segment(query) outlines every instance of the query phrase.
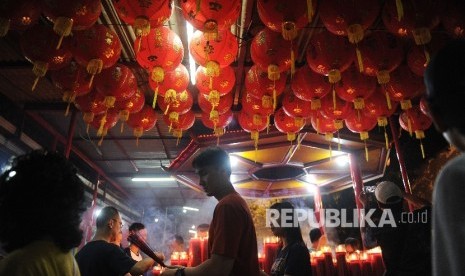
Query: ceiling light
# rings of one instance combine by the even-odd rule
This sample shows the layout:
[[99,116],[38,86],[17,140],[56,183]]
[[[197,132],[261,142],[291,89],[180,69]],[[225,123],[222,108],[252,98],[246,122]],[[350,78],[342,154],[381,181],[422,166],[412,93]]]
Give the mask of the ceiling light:
[[191,207],[185,206],[183,206],[183,209],[185,210],[196,211],[200,211],[198,210],[200,209]]
[[342,167],[347,165],[349,161],[349,159],[347,155],[342,155],[344,156],[340,156],[336,158],[336,161],[338,165]]
[[189,233],[193,234],[197,234],[197,231],[193,230],[188,230]]
[[238,157],[233,155],[229,155],[230,163],[231,167],[235,167],[238,163],[239,161]]
[[[196,70],[196,64],[189,50],[189,70],[191,82],[194,86],[196,82],[196,80],[195,82]],[[186,22],[186,29],[187,35],[188,47],[189,49],[190,42],[193,36],[194,32],[193,26],[187,21]]]
[[156,182],[171,181],[175,181],[175,178],[171,177],[134,177],[130,179],[134,182]]

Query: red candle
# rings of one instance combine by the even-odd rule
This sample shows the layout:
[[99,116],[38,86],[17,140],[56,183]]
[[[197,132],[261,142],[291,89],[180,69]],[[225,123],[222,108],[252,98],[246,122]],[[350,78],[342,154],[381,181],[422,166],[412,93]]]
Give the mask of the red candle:
[[331,252],[324,252],[325,271],[326,274],[324,275],[329,276],[335,275],[334,274],[334,267],[333,263],[332,254]]
[[200,238],[201,242],[201,262],[203,262],[208,259],[209,259],[208,244],[208,238]]
[[152,274],[155,276],[159,276],[161,273],[161,268],[162,270],[161,266],[154,266],[152,270]]
[[272,265],[274,262],[276,258],[279,246],[279,243],[264,243],[264,255],[265,253],[264,260],[264,271],[268,274],[270,274]]
[[382,254],[380,253],[370,253],[371,263],[372,265],[373,275],[378,276],[382,276],[384,273],[385,269],[384,264],[382,258]]
[[353,253],[348,256],[347,261],[349,271],[352,276],[360,276],[362,275],[361,270],[361,265],[358,253]]
[[190,262],[190,266],[195,266],[199,265],[202,261],[201,256],[202,253],[201,248],[201,240],[197,238],[192,238],[189,243],[189,252]]
[[340,276],[345,276],[349,275],[346,261],[346,253],[344,252],[336,252],[337,269],[337,275]]

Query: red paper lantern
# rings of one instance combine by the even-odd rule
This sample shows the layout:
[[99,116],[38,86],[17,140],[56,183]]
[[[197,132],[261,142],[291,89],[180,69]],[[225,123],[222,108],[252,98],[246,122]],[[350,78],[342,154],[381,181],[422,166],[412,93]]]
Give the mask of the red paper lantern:
[[285,93],[282,102],[282,107],[285,113],[290,116],[295,118],[297,120],[302,120],[302,119],[310,117],[312,114],[311,104],[296,97],[293,93],[289,91],[289,92]]
[[424,72],[429,61],[431,56],[432,56],[440,49],[445,45],[448,39],[444,34],[437,34],[432,38],[431,42],[425,45],[412,45],[408,52],[407,57],[407,62],[408,66],[412,72],[421,77],[423,77]]
[[192,127],[195,122],[195,115],[192,111],[188,111],[187,113],[180,115],[174,114],[172,115],[171,113],[163,116],[164,122],[169,126],[170,132],[173,131],[173,136],[179,139],[180,138],[182,137],[182,132],[187,130]]
[[431,35],[430,31],[436,27],[439,23],[439,12],[441,9],[439,1],[433,0],[412,0],[408,1],[388,0],[385,3],[382,13],[382,19],[388,31],[400,37],[413,36],[414,40],[417,45],[423,45],[429,43],[431,39]]
[[345,123],[348,129],[353,132],[355,133],[359,133],[360,134],[360,138],[365,144],[365,156],[367,162],[369,157],[368,150],[368,149],[365,142],[369,137],[369,131],[373,129],[376,125],[378,121],[374,118],[366,116],[362,114],[352,114],[351,116],[346,119],[345,118]]
[[156,123],[157,119],[157,116],[154,110],[150,106],[146,105],[144,105],[144,106],[141,111],[140,111],[136,113],[130,114],[127,124],[132,128],[133,128],[133,133],[136,138],[137,138],[137,142],[135,143],[138,143],[138,138],[142,136],[144,131],[148,131],[154,127]]
[[257,0],[257,11],[262,22],[271,30],[282,33],[284,39],[289,40],[296,38],[299,30],[305,27],[308,23],[312,21],[317,1],[312,1],[300,0],[294,1],[290,4],[279,0]]
[[159,107],[164,113],[165,115],[172,112],[175,112],[181,115],[187,113],[191,108],[193,104],[193,96],[189,90],[184,90],[183,92],[175,93],[166,93],[164,97],[160,97],[157,103]]
[[66,40],[63,48],[58,50],[53,47],[50,47],[50,44],[58,41],[58,37],[54,34],[53,30],[46,26],[42,25],[35,25],[24,32],[21,37],[20,42],[21,49],[26,59],[27,59],[34,65],[32,70],[36,78],[32,87],[33,91],[38,83],[39,78],[45,76],[47,70],[58,70],[68,65],[72,58],[72,55],[70,49],[70,41]]
[[63,90],[63,101],[69,104],[66,111],[65,116],[68,114],[69,108],[70,103],[73,103],[76,97],[83,96],[91,91],[90,80],[91,75],[88,75],[85,69],[74,62],[71,62],[69,65],[59,70],[53,71],[51,75],[52,81],[54,85]]
[[250,115],[257,114],[266,117],[270,116],[273,112],[274,111],[272,105],[264,105],[262,100],[257,99],[247,94],[246,96],[242,98],[242,110],[248,114]]
[[333,119],[330,119],[323,116],[322,117],[320,113],[314,113],[311,117],[311,124],[317,133],[321,133],[325,135],[326,140],[330,141],[333,137],[333,133],[337,131],[338,130],[335,125]]
[[444,0],[444,7],[443,12],[441,15],[441,21],[444,28],[449,35],[454,38],[465,38],[465,19],[463,15],[465,14],[465,2],[458,0]]
[[74,32],[74,46],[72,50],[76,62],[82,66],[86,67],[88,73],[94,76],[100,73],[102,69],[110,68],[112,66],[118,61],[121,53],[121,44],[117,34],[110,29],[102,25],[95,25],[86,30]]
[[[115,104],[115,109],[120,111],[119,112],[119,117],[121,121],[126,122],[128,119],[130,114],[133,113],[139,112],[144,107],[145,101],[145,97],[143,93],[141,91],[137,90],[135,94],[131,97],[128,99],[121,101],[116,101]],[[123,129],[123,124],[122,127]]]
[[220,136],[224,134],[224,128],[226,128],[232,120],[233,118],[233,114],[231,110],[228,110],[227,112],[223,114],[218,114],[220,115],[216,118],[211,118],[210,113],[211,112],[202,112],[201,120],[203,124],[205,127],[213,129],[213,131],[216,136]]
[[321,109],[320,111],[322,115],[326,117],[334,120],[335,125],[338,130],[343,128],[343,124],[342,120],[347,118],[355,112],[349,102],[344,101],[337,96],[333,98],[330,94],[321,99]]
[[152,107],[155,108],[156,98],[159,96],[164,97],[167,93],[171,95],[174,93],[182,92],[188,87],[189,81],[189,73],[185,66],[180,63],[174,70],[166,72],[164,74],[163,80],[159,82],[155,82],[153,78],[149,78],[149,84],[152,89],[154,89],[154,98],[152,103]]
[[259,115],[257,114],[249,114],[243,111],[241,111],[238,116],[238,120],[239,124],[244,131],[252,133],[251,134],[251,139],[254,140],[254,143],[256,150],[258,146],[259,132],[262,131],[267,128],[268,124],[268,117]]
[[296,138],[296,133],[297,133],[301,130],[302,130],[306,123],[305,119],[297,120],[294,117],[288,116],[282,107],[275,112],[274,117],[274,124],[278,131],[282,132],[287,134],[287,137],[288,141],[294,141]]
[[284,90],[286,83],[286,75],[283,71],[280,75],[279,79],[274,81],[269,79],[266,71],[261,70],[257,65],[253,65],[247,73],[245,80],[245,84],[246,90],[249,95],[261,100],[263,101],[262,106],[267,107],[275,107],[277,103],[277,98]]
[[342,74],[342,80],[337,86],[336,90],[336,94],[342,99],[346,101],[354,103],[354,108],[359,110],[364,108],[364,99],[368,98],[376,89],[376,81],[374,78],[365,76],[360,73],[354,65]]
[[423,93],[425,89],[423,79],[414,74],[406,65],[400,65],[391,75],[391,81],[385,85],[385,89],[389,94],[390,98],[401,103],[402,110],[410,109],[412,105],[410,100],[419,95]]
[[215,111],[219,113],[217,114],[223,114],[230,110],[232,106],[233,102],[233,96],[231,93],[221,97],[219,99],[217,102],[213,102],[209,100],[209,94],[199,93],[198,96],[198,102],[199,106],[203,112],[208,113]]
[[[102,137],[102,139],[107,135],[109,129],[115,126],[118,120],[119,116],[118,117],[119,112],[113,108],[110,108],[104,113],[96,115],[91,124],[97,131],[97,136]],[[101,141],[100,139],[99,145],[101,144],[102,140]]]
[[302,100],[311,102],[311,109],[314,110],[321,108],[321,103],[320,99],[326,95],[331,91],[331,85],[328,81],[327,78],[310,70],[309,66],[304,66],[297,70],[291,81],[291,87],[293,92],[295,96]]
[[220,69],[229,66],[236,58],[238,51],[238,45],[236,37],[228,30],[225,30],[218,33],[218,39],[214,40],[210,40],[199,31],[194,32],[193,36],[190,42],[189,47],[190,52],[195,62],[206,68],[206,75],[210,77],[218,77],[220,73]]
[[115,101],[119,101],[126,100],[130,98],[136,93],[137,89],[137,81],[134,74],[127,66],[121,64],[117,64],[105,70],[104,70],[97,76],[95,86],[96,90],[100,93],[105,96],[105,105],[109,108],[114,106]]
[[101,0],[77,0],[73,1],[51,0],[43,0],[43,11],[46,17],[50,19],[54,24],[53,30],[60,36],[60,43],[56,44],[59,49],[62,38],[70,35],[72,30],[78,31],[88,29],[96,23],[100,15],[102,9]]
[[208,93],[213,90],[218,92],[219,96],[223,96],[231,92],[234,87],[236,78],[235,79],[235,74],[234,70],[231,66],[227,66],[221,69],[218,76],[209,76],[207,73],[207,68],[200,65],[197,69],[195,79],[196,77],[196,86],[199,90],[199,92]]
[[399,66],[403,60],[404,54],[402,42],[398,38],[391,34],[386,32],[373,32],[368,36],[359,44],[359,48],[362,54],[363,70],[359,70],[364,74],[370,76],[376,76],[378,79],[378,83],[383,84],[389,82],[389,74]]
[[124,22],[133,26],[136,36],[147,36],[151,28],[159,27],[169,20],[172,12],[173,6],[172,0],[144,1],[122,0],[112,0],[113,5],[117,12],[120,19],[124,21]]
[[341,78],[341,72],[342,72],[349,68],[354,58],[353,48],[348,41],[341,37],[333,35],[327,31],[322,31],[318,33],[314,33],[310,40],[306,55],[306,57],[309,67],[315,72],[322,75],[329,76],[329,83],[337,83]]
[[427,116],[422,112],[418,106],[413,106],[412,108],[402,112],[399,117],[399,123],[402,128],[406,131],[408,131],[411,136],[414,131],[416,138],[420,140],[420,146],[423,158],[425,158],[424,148],[421,140],[426,137],[424,131],[431,127],[432,123],[431,118]]
[[104,96],[99,93],[94,89],[91,92],[79,97],[76,97],[74,103],[77,109],[83,112],[83,118],[86,123],[89,124],[94,120],[94,116],[105,112],[107,109],[104,103]]
[[218,31],[229,30],[231,25],[238,19],[241,9],[241,4],[239,0],[222,0],[208,1],[188,0],[184,0],[180,2],[183,15],[186,20],[193,25],[194,28],[208,34],[212,40],[217,38]]
[[9,29],[18,30],[24,30],[34,25],[38,20],[41,14],[41,2],[38,0],[3,0],[0,9],[0,38],[6,35]]
[[267,71],[269,80],[279,80],[281,73],[291,69],[291,65],[293,65],[293,60],[289,52],[294,50],[294,45],[289,41],[285,40],[277,33],[272,31],[267,28],[263,28],[253,39],[250,49],[251,57],[254,63],[263,71]]

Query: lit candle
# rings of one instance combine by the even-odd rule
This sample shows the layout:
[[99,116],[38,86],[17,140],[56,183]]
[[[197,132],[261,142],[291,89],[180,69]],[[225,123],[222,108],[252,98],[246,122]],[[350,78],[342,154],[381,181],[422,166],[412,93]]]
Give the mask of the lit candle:
[[195,266],[199,265],[202,261],[201,256],[202,253],[201,248],[201,240],[198,238],[191,238],[190,242],[189,243],[189,252],[190,262],[190,266]]
[[279,246],[278,240],[277,238],[273,239],[275,237],[267,237],[266,239],[265,237],[264,248],[264,271],[268,274],[270,274],[272,265],[274,262],[276,258]]
[[347,260],[348,267],[350,272],[352,276],[361,276],[361,267],[359,253],[358,251],[348,255]]

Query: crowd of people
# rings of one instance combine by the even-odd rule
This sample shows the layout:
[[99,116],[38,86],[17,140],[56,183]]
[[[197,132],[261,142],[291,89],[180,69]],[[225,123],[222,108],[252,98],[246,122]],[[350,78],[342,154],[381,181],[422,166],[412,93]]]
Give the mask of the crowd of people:
[[[84,207],[84,186],[77,174],[76,168],[62,155],[44,150],[37,150],[15,159],[11,167],[0,176],[0,245],[6,256],[0,260],[0,275],[46,275],[50,276],[141,275],[155,265],[153,258],[143,257],[137,244],[131,244],[126,248],[121,247],[123,222],[120,213],[115,207],[107,206],[102,209],[96,220],[96,231],[93,239],[76,252],[82,238],[82,232],[79,228]],[[394,182],[384,181],[377,185],[374,194],[378,210],[373,219],[378,222],[391,215],[394,223],[376,227],[362,227],[362,244],[357,238],[345,239],[347,253],[380,245],[387,275],[461,275],[465,269],[465,264],[462,260],[465,249],[465,217],[464,208],[465,187],[460,185],[465,176],[465,155],[461,155],[445,165],[434,186],[433,204],[403,192]],[[235,190],[230,180],[231,168],[228,153],[219,147],[207,148],[196,157],[192,164],[206,194],[218,199],[208,231],[208,259],[196,267],[168,267],[162,272],[162,276],[227,275],[267,275],[259,269],[256,232],[250,211],[245,201]],[[455,40],[443,48],[430,60],[425,75],[428,109],[436,127],[450,143],[461,151],[465,151],[465,61],[465,40]],[[281,245],[271,269],[271,275],[311,275],[309,250],[303,240],[300,227],[291,223],[271,226],[272,233],[280,239]],[[310,251],[319,250],[328,240],[318,227],[310,231]],[[142,223],[134,222],[128,229],[147,241],[147,231]],[[291,203],[283,201],[270,206],[272,210],[294,209]],[[173,248],[185,250],[183,237],[175,236]],[[406,214],[413,217],[426,216],[424,221],[407,221],[402,217]],[[294,221],[295,212],[291,212],[291,216],[280,219],[281,223],[287,220]],[[359,200],[367,206],[367,195],[362,193]],[[159,259],[164,260],[163,253],[155,253]],[[415,210],[405,208],[414,205]]]

